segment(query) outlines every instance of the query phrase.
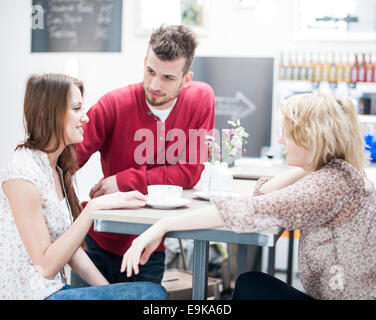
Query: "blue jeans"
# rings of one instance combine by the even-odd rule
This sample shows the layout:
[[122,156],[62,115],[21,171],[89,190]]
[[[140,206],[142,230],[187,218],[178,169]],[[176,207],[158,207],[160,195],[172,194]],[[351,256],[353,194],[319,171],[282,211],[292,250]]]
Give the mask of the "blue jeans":
[[131,283],[122,283],[99,286],[86,287],[82,288],[75,288],[68,285],[65,286],[61,289],[46,298],[46,300],[146,300],[167,300],[167,291],[160,285],[149,282],[133,282]]
[[[165,252],[156,252],[152,254],[145,265],[139,265],[139,274],[135,275],[127,279],[126,272],[122,273],[121,274],[120,269],[123,257],[114,254],[103,249],[87,234],[85,240],[87,247],[86,253],[106,279],[112,284],[126,282],[153,282],[159,284],[161,283],[163,277],[165,264]],[[71,285],[77,288],[80,287],[84,287],[88,286],[72,269],[71,274]]]

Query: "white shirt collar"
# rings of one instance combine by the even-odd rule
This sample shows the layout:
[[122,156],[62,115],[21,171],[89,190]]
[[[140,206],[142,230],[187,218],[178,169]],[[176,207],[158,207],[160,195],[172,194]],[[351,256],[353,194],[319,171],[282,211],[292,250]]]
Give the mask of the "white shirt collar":
[[160,118],[163,123],[167,118],[170,113],[175,105],[177,100],[177,98],[176,97],[172,104],[169,108],[161,110],[151,106],[146,99],[146,102],[151,112],[156,116]]

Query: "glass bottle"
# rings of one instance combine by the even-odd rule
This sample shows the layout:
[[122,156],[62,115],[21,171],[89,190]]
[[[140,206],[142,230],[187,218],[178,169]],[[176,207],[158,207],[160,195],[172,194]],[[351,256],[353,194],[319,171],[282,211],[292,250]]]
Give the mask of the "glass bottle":
[[338,62],[336,61],[334,53],[333,52],[330,56],[329,65],[329,73],[328,78],[329,82],[333,82],[331,83],[337,82],[337,66]]
[[279,70],[279,80],[285,80],[286,78],[286,66],[284,62],[284,54],[282,53],[280,53]]
[[288,80],[292,80],[293,76],[292,78],[292,71],[293,67],[292,62],[292,53],[288,53],[288,62],[286,68],[285,79]]
[[368,82],[372,82],[373,80],[374,74],[373,76],[374,71],[374,67],[372,63],[372,56],[370,52],[369,54],[367,63],[365,67],[365,81]]
[[363,82],[365,81],[366,69],[365,71],[366,64],[365,57],[365,53],[363,53],[362,56],[360,63],[359,62],[357,66],[358,72],[358,82]]
[[307,67],[308,69],[307,63],[307,59],[306,54],[302,53],[301,57],[301,61],[299,73],[299,79],[302,80],[307,80]]
[[299,55],[296,53],[294,57],[293,64],[293,72],[292,70],[293,76],[293,80],[299,80],[299,76],[300,72],[299,71],[300,69],[300,65],[298,59],[299,59]]
[[329,79],[329,72],[330,66],[328,62],[328,59],[326,54],[323,54],[322,57],[323,58],[322,71],[321,81],[328,81]]
[[312,81],[314,80],[314,58],[312,54],[309,55],[307,70],[307,80]]
[[350,82],[352,83],[356,83],[358,80],[358,64],[359,66],[358,60],[358,56],[356,53],[354,56],[354,60],[352,64],[351,65],[351,78]]
[[351,71],[350,56],[348,53],[346,56],[346,62],[344,66],[343,77],[343,81],[347,83],[350,83],[351,81]]
[[317,59],[315,64],[314,73],[314,80],[315,82],[319,82],[321,81],[321,77],[322,67],[320,60],[320,58],[317,54]]
[[338,62],[336,72],[336,81],[339,82],[343,82],[344,80],[344,69],[345,67],[343,63],[343,55],[342,57],[339,53],[337,56]]

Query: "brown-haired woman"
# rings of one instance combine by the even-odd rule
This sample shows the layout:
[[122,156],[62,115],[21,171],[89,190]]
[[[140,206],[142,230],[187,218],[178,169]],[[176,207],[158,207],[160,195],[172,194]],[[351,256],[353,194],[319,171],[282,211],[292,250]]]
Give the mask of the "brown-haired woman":
[[[61,74],[31,75],[27,83],[24,104],[24,115],[26,134],[26,141],[17,147],[12,157],[0,171],[0,299],[166,299],[166,291],[162,286],[147,282],[112,284],[107,281],[87,256],[81,245],[92,223],[90,212],[94,210],[116,208],[135,208],[144,206],[145,197],[137,191],[124,193],[120,192],[99,197],[91,200],[83,210],[73,188],[72,177],[76,169],[75,151],[73,145],[83,140],[83,124],[89,121],[83,109],[83,83],[77,79]],[[74,288],[67,286],[63,268],[67,263],[92,287]]]

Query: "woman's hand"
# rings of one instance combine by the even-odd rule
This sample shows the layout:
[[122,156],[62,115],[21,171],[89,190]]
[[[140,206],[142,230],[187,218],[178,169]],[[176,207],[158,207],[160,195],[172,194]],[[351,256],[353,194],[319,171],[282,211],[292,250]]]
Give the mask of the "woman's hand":
[[139,274],[139,264],[144,265],[148,260],[151,254],[156,250],[165,234],[170,231],[196,230],[200,229],[215,228],[223,227],[224,222],[218,210],[215,205],[210,205],[209,207],[205,207],[194,209],[189,213],[163,218],[159,220],[153,225],[133,241],[131,246],[124,255],[120,271],[123,272],[127,269],[127,277],[132,276],[132,273]]
[[126,252],[123,257],[120,271],[122,272],[127,271],[127,277],[131,277],[133,272],[137,275],[139,272],[139,264],[144,265],[148,260],[150,256],[157,248],[162,240],[165,233],[163,226],[163,222],[158,221],[133,241],[131,246]]
[[113,193],[100,196],[89,201],[88,205],[94,210],[109,209],[130,209],[137,208],[145,206],[147,200],[145,196],[141,193],[139,191],[123,192],[118,191],[118,192]]

